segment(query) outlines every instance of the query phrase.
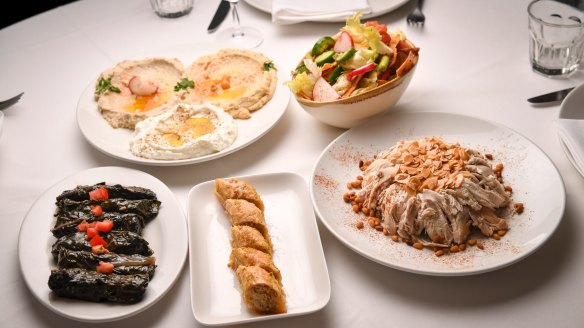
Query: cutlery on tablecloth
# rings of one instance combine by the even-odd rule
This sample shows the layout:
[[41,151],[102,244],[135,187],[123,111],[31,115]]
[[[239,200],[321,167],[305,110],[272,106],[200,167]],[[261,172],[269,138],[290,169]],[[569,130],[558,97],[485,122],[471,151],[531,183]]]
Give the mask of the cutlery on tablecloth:
[[3,110],[17,103],[20,99],[24,93],[25,92],[21,92],[21,93],[13,97],[6,100],[0,101],[0,110]]
[[423,26],[425,22],[425,16],[422,12],[421,8],[423,4],[423,0],[418,0],[415,9],[407,16],[407,20],[408,24],[415,25]]
[[225,0],[221,0],[221,1],[215,13],[207,30],[209,33],[213,33],[219,26],[223,21],[227,15],[229,11],[230,7],[230,3],[229,2]]
[[553,92],[541,95],[527,99],[528,102],[533,103],[543,103],[550,102],[561,101],[575,88],[573,87]]

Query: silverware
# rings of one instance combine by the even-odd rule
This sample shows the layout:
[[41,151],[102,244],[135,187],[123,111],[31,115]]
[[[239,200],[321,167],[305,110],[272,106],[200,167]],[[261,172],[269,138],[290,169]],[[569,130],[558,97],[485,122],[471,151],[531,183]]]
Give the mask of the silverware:
[[573,87],[553,92],[541,95],[527,99],[528,102],[533,103],[541,103],[550,102],[561,101],[575,88]]
[[416,8],[407,16],[407,20],[408,24],[415,25],[419,25],[423,26],[425,21],[425,17],[421,10],[422,4],[423,4],[423,0],[418,0],[416,6]]
[[24,93],[24,92],[21,93],[13,97],[6,100],[0,101],[0,110],[3,110],[17,103],[20,99]]
[[221,0],[221,1],[209,25],[207,30],[209,33],[213,33],[219,26],[223,21],[227,15],[229,11],[230,7],[230,3],[229,2],[225,0]]

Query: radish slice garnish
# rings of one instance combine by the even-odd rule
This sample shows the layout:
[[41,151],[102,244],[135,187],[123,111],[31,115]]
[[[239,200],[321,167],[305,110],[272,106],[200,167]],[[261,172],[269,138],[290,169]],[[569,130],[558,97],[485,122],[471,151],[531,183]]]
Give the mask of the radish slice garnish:
[[313,96],[315,101],[320,102],[333,101],[339,99],[339,95],[336,91],[324,78],[320,77],[315,84],[313,90]]
[[151,82],[142,80],[139,76],[135,76],[130,79],[128,83],[128,87],[133,94],[140,96],[146,96],[151,95],[157,92],[158,87]]
[[353,42],[351,37],[349,33],[342,31],[344,32],[341,32],[334,46],[333,50],[338,53],[343,53],[347,51],[353,47]]

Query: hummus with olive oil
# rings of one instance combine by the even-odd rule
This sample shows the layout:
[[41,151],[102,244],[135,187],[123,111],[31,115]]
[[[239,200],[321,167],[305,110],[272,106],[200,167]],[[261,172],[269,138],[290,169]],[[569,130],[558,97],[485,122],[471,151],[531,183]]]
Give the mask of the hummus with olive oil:
[[273,97],[277,82],[276,70],[270,59],[260,53],[248,50],[234,49],[224,49],[214,54],[201,57],[191,64],[186,70],[186,77],[195,82],[196,87],[181,94],[183,101],[187,103],[200,103],[207,102],[222,108],[234,118],[247,119],[251,117],[251,113],[261,108]]

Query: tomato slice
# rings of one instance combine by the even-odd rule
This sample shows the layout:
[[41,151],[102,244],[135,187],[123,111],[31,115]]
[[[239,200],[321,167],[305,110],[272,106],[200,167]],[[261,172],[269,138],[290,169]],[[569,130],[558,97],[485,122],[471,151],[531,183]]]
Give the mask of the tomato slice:
[[94,216],[101,216],[103,214],[103,210],[101,206],[99,205],[91,205],[91,211]]
[[90,191],[89,194],[90,200],[107,200],[109,197],[109,193],[107,189],[103,187],[100,187],[100,188]]
[[107,247],[107,242],[98,234],[97,234],[90,239],[90,244],[92,247],[102,245],[100,246]]
[[114,265],[111,263],[100,261],[99,260],[99,264],[96,268],[96,271],[99,273],[112,273],[114,268]]
[[113,221],[111,220],[102,220],[104,221],[100,221],[96,222],[96,229],[97,231],[106,233],[112,230],[113,226]]
[[388,25],[379,23],[379,21],[367,21],[364,25],[372,27],[377,30],[380,34],[387,33],[387,26]]

